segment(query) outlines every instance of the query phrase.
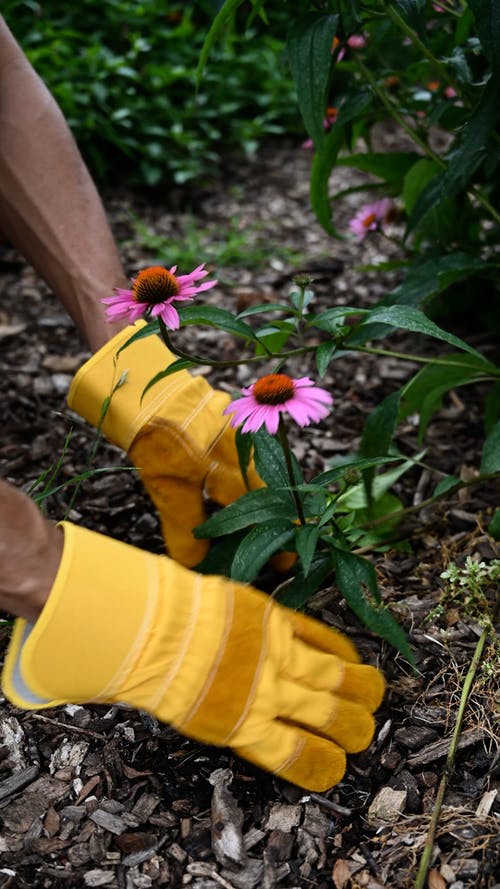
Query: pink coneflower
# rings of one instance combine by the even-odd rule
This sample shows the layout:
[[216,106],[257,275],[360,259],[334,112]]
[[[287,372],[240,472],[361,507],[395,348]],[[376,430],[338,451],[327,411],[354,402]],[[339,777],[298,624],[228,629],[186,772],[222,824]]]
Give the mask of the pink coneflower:
[[367,40],[363,35],[357,34],[353,34],[348,38],[347,43],[350,48],[355,49],[363,49],[367,44]]
[[174,330],[179,328],[180,322],[178,313],[173,303],[192,299],[195,294],[207,290],[217,284],[216,279],[199,284],[195,283],[209,274],[202,264],[187,275],[175,275],[177,265],[167,269],[161,266],[153,266],[140,271],[132,281],[132,288],[129,290],[117,288],[114,296],[103,298],[102,302],[107,305],[106,314],[110,320],[127,319],[132,323],[145,315],[153,317],[160,316],[168,328]]
[[247,388],[242,389],[244,397],[237,399],[229,404],[223,414],[232,414],[231,425],[236,427],[243,423],[242,433],[257,432],[264,424],[270,435],[277,432],[281,413],[287,411],[298,424],[303,427],[319,421],[328,415],[333,399],[327,391],[315,385],[313,381],[306,377],[294,379],[283,373],[266,375]]
[[384,199],[368,204],[361,208],[349,222],[349,228],[351,232],[357,236],[359,240],[363,240],[369,231],[374,231],[381,228],[381,226],[391,221],[394,215],[395,207],[394,202],[389,198],[382,198]]

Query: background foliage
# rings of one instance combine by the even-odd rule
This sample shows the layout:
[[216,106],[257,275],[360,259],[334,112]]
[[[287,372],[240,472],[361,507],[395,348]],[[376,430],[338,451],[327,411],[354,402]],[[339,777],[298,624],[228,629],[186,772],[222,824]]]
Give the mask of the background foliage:
[[263,139],[285,132],[303,131],[291,77],[283,55],[283,40],[286,24],[282,6],[271,18],[273,30],[263,29],[259,19],[248,25],[246,16],[236,17],[226,35],[224,45],[216,47],[196,93],[195,74],[203,42],[219,4],[215,2],[156,2],[152,0],[82,0],[76,4],[46,0],[42,3],[5,0],[1,12],[34,66],[56,97],[93,172],[101,184],[126,179],[129,183],[150,186],[173,181],[180,184],[214,175],[222,157],[234,152],[254,152]]

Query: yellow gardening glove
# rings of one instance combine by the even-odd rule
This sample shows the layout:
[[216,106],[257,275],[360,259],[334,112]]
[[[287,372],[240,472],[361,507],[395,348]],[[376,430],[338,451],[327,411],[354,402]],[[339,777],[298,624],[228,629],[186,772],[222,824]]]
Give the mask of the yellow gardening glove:
[[[207,553],[210,542],[193,537],[192,529],[205,520],[204,494],[219,505],[228,505],[247,491],[241,474],[235,443],[235,433],[223,411],[231,396],[213,389],[202,377],[180,371],[154,385],[141,401],[142,393],[150,380],[174,361],[175,357],[156,335],[141,339],[126,348],[116,357],[118,350],[145,324],[139,323],[119,333],[86,363],[75,376],[68,395],[68,405],[95,426],[99,425],[103,404],[125,371],[125,382],[115,390],[101,428],[106,437],[128,453],[159,512],[168,553],[180,563],[190,567],[198,564]],[[263,483],[251,464],[247,478],[251,488],[261,487]]]
[[210,744],[229,747],[251,762],[305,788],[321,791],[338,782],[345,772],[346,753],[364,750],[374,735],[374,713],[384,693],[384,680],[376,668],[360,664],[356,650],[347,638],[312,619],[289,610],[254,588],[214,576],[203,576],[186,569],[165,556],[158,556],[64,522],[65,543],[59,570],[45,607],[34,627],[17,619],[3,674],[4,692],[15,705],[25,708],[47,707],[69,702],[126,703],[149,712],[186,735]]

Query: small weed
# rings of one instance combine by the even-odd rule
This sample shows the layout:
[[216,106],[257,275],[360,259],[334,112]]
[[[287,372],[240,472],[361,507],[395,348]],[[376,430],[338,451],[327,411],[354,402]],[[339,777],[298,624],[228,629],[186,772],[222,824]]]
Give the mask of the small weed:
[[162,264],[167,265],[175,262],[181,269],[198,265],[200,255],[203,255],[207,264],[217,267],[243,267],[251,269],[262,267],[272,256],[295,266],[305,259],[301,254],[282,244],[269,240],[268,236],[261,231],[258,225],[244,228],[239,217],[233,216],[224,227],[216,223],[201,226],[191,214],[183,216],[178,237],[155,233],[136,216],[132,215],[132,224],[139,245],[153,254]]

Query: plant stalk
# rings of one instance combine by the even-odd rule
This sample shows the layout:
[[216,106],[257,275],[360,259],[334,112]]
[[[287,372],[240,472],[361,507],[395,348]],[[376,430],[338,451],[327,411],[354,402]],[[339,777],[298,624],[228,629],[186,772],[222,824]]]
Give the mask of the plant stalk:
[[420,859],[419,866],[413,889],[424,889],[426,879],[430,863],[436,833],[441,810],[448,782],[453,772],[455,759],[467,700],[481,659],[490,628],[485,628],[482,633],[477,643],[471,663],[464,682],[454,730],[444,770],[437,793],[430,821],[424,848]]
[[292,492],[297,509],[297,514],[301,525],[306,524],[302,503],[299,495],[295,488],[296,483],[295,481],[292,462],[291,453],[286,432],[286,427],[282,416],[280,413],[278,429],[278,435],[284,455]]

